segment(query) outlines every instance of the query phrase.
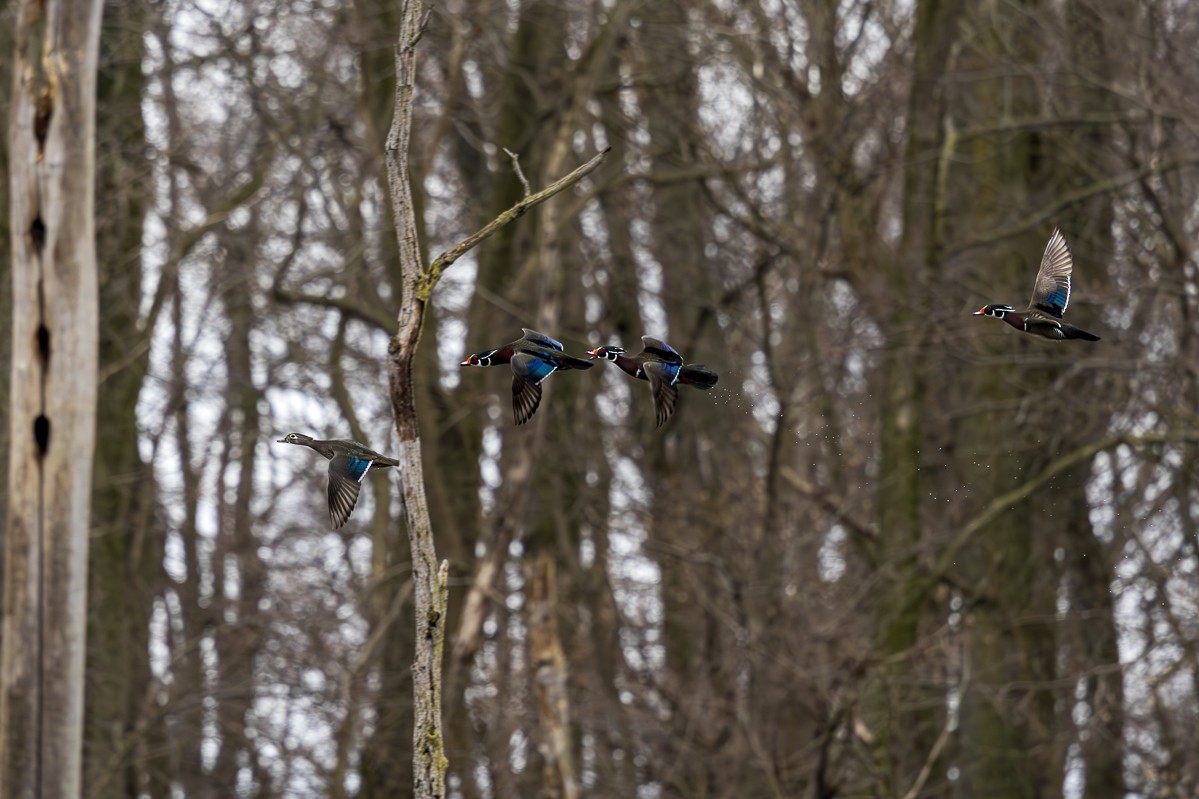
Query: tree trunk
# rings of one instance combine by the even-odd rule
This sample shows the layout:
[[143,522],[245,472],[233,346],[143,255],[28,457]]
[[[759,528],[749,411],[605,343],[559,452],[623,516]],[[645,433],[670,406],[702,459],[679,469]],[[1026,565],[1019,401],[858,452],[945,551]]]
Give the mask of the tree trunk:
[[[261,393],[254,384],[251,345],[255,316],[250,275],[233,272],[226,279],[230,284],[243,283],[224,300],[231,335],[226,339],[225,360],[228,366],[228,392],[227,419],[218,429],[228,445],[223,454],[222,484],[233,485],[232,474],[237,476],[232,502],[219,497],[220,518],[213,560],[221,622],[214,629],[214,647],[218,669],[212,692],[220,698],[216,714],[220,743],[210,776],[212,799],[236,793],[242,796],[270,796],[270,787],[259,766],[258,753],[252,738],[254,707],[259,682],[255,665],[260,654],[265,630],[259,605],[265,594],[265,567],[258,553],[262,541],[255,535],[252,508],[256,447],[260,437],[258,409]],[[252,255],[239,253],[239,240],[231,237],[226,246],[232,264],[251,263]],[[239,774],[248,767],[254,775],[249,788],[239,786]],[[227,564],[235,564],[235,571],[227,569]]]
[[87,556],[96,404],[98,305],[93,206],[96,72],[102,3],[98,0],[70,4],[53,0],[44,4],[25,2],[18,8],[16,62],[9,139],[12,237],[13,297],[9,496],[5,562],[4,644],[0,685],[0,795],[17,799],[76,797],[80,793]]
[[[12,292],[11,262],[10,258],[0,258],[0,330],[11,330]],[[8,408],[12,342],[9,336],[0,336],[0,407]],[[12,85],[11,61],[7,56],[13,49],[13,32],[11,25],[0,26],[0,87]],[[0,242],[9,242],[9,181],[3,181],[0,185]],[[3,454],[8,452],[8,425],[0,421],[0,486],[8,486],[8,458]],[[0,137],[0,175],[9,175],[8,147],[10,143],[6,131]],[[0,491],[0,519],[6,518],[8,502],[7,491]],[[3,532],[0,530],[0,580],[2,575]],[[0,5],[0,12],[8,7],[6,1]]]
[[139,346],[146,333],[139,326],[139,304],[142,294],[141,245],[148,195],[149,166],[144,157],[146,145],[141,111],[144,10],[140,5],[115,3],[108,9],[102,34],[97,133],[109,156],[97,164],[97,195],[106,199],[97,223],[100,294],[105,313],[99,325],[100,378],[89,572],[87,683],[85,702],[85,794],[90,797],[135,797],[151,778],[147,766],[135,758],[138,730],[144,727],[148,691],[153,689],[149,658],[149,619],[162,572],[163,536],[151,534],[155,517],[155,486],[152,471],[139,455],[137,404],[149,363],[149,348]]
[[577,799],[580,789],[575,770],[571,731],[566,657],[559,634],[556,571],[549,553],[541,552],[526,570],[529,589],[529,641],[530,663],[538,709],[544,766],[541,794],[545,796]]
[[441,705],[442,660],[447,599],[448,563],[438,566],[424,484],[420,436],[413,383],[413,371],[428,292],[422,285],[425,274],[420,253],[408,165],[415,83],[415,49],[426,21],[423,3],[417,0],[404,3],[396,54],[396,97],[393,123],[386,144],[388,174],[403,280],[399,326],[389,348],[389,384],[399,443],[398,461],[406,523],[412,554],[416,630],[413,663],[414,720],[413,741],[414,795],[420,799],[444,798],[447,763],[442,732]]
[[928,607],[927,589],[920,577],[918,555],[922,537],[921,512],[921,456],[926,390],[923,367],[925,361],[921,288],[940,248],[936,159],[931,156],[941,148],[947,88],[945,81],[960,12],[956,4],[924,0],[916,6],[913,77],[908,104],[909,115],[904,178],[902,255],[888,271],[882,297],[877,300],[889,340],[881,370],[882,410],[878,497],[878,519],[887,578],[885,600],[880,603],[875,646],[885,663],[869,707],[876,759],[886,794],[903,796],[933,752],[938,720],[937,699],[929,695],[926,681],[920,678],[921,660],[916,648]]

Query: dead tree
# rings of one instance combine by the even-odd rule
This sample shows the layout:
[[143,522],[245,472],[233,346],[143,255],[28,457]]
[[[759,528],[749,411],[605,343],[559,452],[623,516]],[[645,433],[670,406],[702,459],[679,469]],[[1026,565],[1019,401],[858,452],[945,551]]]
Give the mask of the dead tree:
[[93,204],[96,77],[102,2],[24,1],[18,10],[9,138],[13,303],[8,506],[5,543],[3,649],[0,677],[0,795],[14,799],[78,797],[80,790],[88,532],[92,482],[98,355],[98,303]]

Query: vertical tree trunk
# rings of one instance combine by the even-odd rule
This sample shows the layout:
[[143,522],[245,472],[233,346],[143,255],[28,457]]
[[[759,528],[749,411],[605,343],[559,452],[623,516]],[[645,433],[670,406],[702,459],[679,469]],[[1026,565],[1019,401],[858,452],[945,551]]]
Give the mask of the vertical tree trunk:
[[[0,330],[10,330],[12,302],[11,258],[0,258]],[[7,56],[13,50],[14,32],[10,25],[0,26],[0,87],[10,86],[13,79],[11,73],[12,62]],[[10,361],[12,342],[8,335],[0,335],[0,407],[8,407]],[[9,183],[0,181],[0,242],[9,242]],[[8,452],[8,425],[0,422],[0,486],[7,486],[8,458],[3,454]],[[0,175],[9,176],[8,159],[9,139],[6,130],[0,137]],[[7,491],[0,491],[0,519],[6,518],[8,502]],[[0,1],[0,14],[8,8],[8,0]],[[3,534],[0,530],[0,554],[3,548]],[[0,571],[3,562],[0,555]]]
[[944,77],[956,38],[960,7],[937,0],[923,0],[916,6],[913,77],[908,104],[909,114],[904,179],[902,255],[887,272],[881,302],[889,341],[881,371],[883,402],[879,459],[878,516],[884,560],[890,573],[884,601],[880,602],[875,646],[884,663],[882,681],[872,694],[870,723],[876,738],[875,755],[886,792],[901,797],[931,754],[936,736],[937,700],[927,694],[927,682],[919,678],[919,659],[915,651],[926,610],[927,587],[922,584],[917,557],[922,538],[920,461],[924,432],[921,420],[925,404],[923,320],[921,288],[939,247],[938,190],[934,155],[941,147],[946,88]]
[[[1089,462],[1069,471],[1062,481],[1066,495],[1055,511],[1066,519],[1060,528],[1064,559],[1064,581],[1069,599],[1069,615],[1062,634],[1064,681],[1083,680],[1090,717],[1077,733],[1084,764],[1082,795],[1090,797],[1124,797],[1124,671],[1119,667],[1119,628],[1110,580],[1119,557],[1118,541],[1106,546],[1095,537],[1086,489],[1092,475]],[[1080,115],[1119,113],[1119,103],[1106,87],[1128,79],[1135,72],[1132,42],[1140,41],[1142,5],[1129,0],[1097,6],[1084,0],[1073,0],[1064,7],[1071,59],[1076,78],[1068,95]],[[1113,234],[1116,204],[1109,195],[1100,195],[1066,210],[1057,221],[1072,238],[1072,245],[1086,297],[1106,296],[1114,290],[1106,264],[1114,260]],[[1121,145],[1115,129],[1108,125],[1092,125],[1057,133],[1049,141],[1055,190],[1074,191],[1092,179],[1092,164],[1104,171]],[[1062,408],[1060,450],[1074,449],[1099,436],[1105,423],[1102,417],[1080,424],[1070,408]],[[1083,375],[1070,374],[1070,383],[1080,396],[1109,395],[1108,376],[1090,370]],[[1058,701],[1058,733],[1073,726],[1076,703],[1070,687]],[[1064,771],[1067,744],[1057,746]],[[1054,377],[1065,378],[1066,366]]]
[[[1059,528],[1026,501],[990,524],[975,542],[959,570],[962,584],[971,587],[965,645],[971,680],[961,704],[962,788],[976,796],[1038,797],[1060,791],[1062,757],[1054,737],[1057,634],[1054,624],[1040,621],[1054,614],[1058,577],[1053,558]],[[1003,409],[1022,395],[1052,397],[1050,369],[1028,370],[1022,374],[1018,396],[1006,371],[974,363],[946,373],[942,396],[956,398],[958,409],[951,424],[956,474],[978,502],[1028,480],[1054,453],[1042,438],[1056,402],[1023,424]],[[1001,225],[1014,209],[1043,207],[1061,187],[1048,170],[1040,131],[977,136],[962,146],[968,155],[964,165],[949,155],[948,200],[955,234]],[[1044,105],[1037,82],[1025,75],[1036,70],[1044,51],[1038,44],[1038,27],[1030,21],[1049,7],[1032,2],[1022,7],[997,4],[985,14],[988,25],[961,57],[961,73],[1000,67],[1001,78],[957,83],[953,103],[965,124],[991,126],[1007,117],[1030,118]],[[1027,293],[1051,229],[1031,229],[982,253],[988,276],[1019,296]],[[1041,353],[1044,342],[1022,335],[1001,338],[1004,353]],[[1058,478],[1058,496],[1086,489]],[[1076,427],[1071,414],[1059,423],[1061,430]],[[1068,692],[1056,691],[1067,702]]]
[[141,251],[144,219],[149,196],[149,174],[141,106],[144,81],[142,66],[145,8],[140,4],[113,3],[106,15],[101,40],[96,138],[108,156],[97,163],[97,195],[107,200],[96,222],[100,298],[105,310],[99,329],[100,379],[97,402],[97,438],[93,488],[88,603],[89,612],[85,708],[85,794],[93,799],[134,796],[151,783],[150,770],[135,757],[137,729],[145,724],[147,692],[152,683],[149,659],[149,624],[154,595],[161,584],[163,536],[152,533],[156,492],[152,470],[139,455],[137,404],[149,364],[149,348],[137,347],[145,333],[139,326],[139,304],[142,294]]
[[4,645],[0,678],[0,794],[11,799],[74,797],[80,792],[87,548],[95,426],[98,308],[93,208],[95,101],[101,2],[22,2],[18,10],[16,60],[9,129],[13,290],[9,497],[5,562]]
[[414,793],[418,798],[444,797],[447,762],[444,753],[441,712],[442,661],[447,600],[447,563],[438,567],[424,484],[421,444],[413,383],[413,369],[430,285],[426,285],[418,238],[408,165],[415,83],[415,49],[426,21],[423,1],[408,0],[403,6],[396,56],[396,101],[393,123],[386,142],[387,168],[403,278],[399,327],[389,346],[389,384],[399,443],[398,461],[407,529],[412,552],[416,629],[413,663],[414,719],[413,743]]
[[580,789],[574,766],[567,684],[568,678],[566,657],[559,634],[557,619],[559,613],[554,563],[549,554],[543,550],[526,570],[529,589],[529,639],[530,661],[541,729],[544,766],[542,789],[543,795],[568,799],[577,799]]
[[[222,432],[228,444],[228,468],[222,473],[222,482],[228,486],[230,472],[237,475],[233,502],[221,501],[217,506],[223,509],[215,557],[221,622],[214,630],[214,648],[219,666],[212,692],[220,698],[216,715],[221,743],[210,776],[214,799],[236,793],[241,796],[269,795],[270,787],[260,769],[252,737],[253,711],[258,685],[256,664],[262,645],[264,631],[259,609],[265,590],[265,567],[258,553],[261,542],[255,534],[252,508],[256,445],[260,436],[258,407],[261,393],[254,384],[250,342],[255,320],[250,275],[233,273],[228,281],[245,281],[239,289],[230,292],[225,302],[230,334],[226,341],[225,360],[228,366],[228,423]],[[239,773],[248,766],[255,774],[250,788],[239,786]],[[231,258],[231,263],[251,263],[251,255]],[[238,253],[238,242],[232,239],[227,246],[230,253]],[[237,565],[235,575],[225,572],[226,561]],[[223,574],[225,585],[219,586]]]
[[446,764],[441,716],[442,668],[447,604],[448,562],[437,563],[425,486],[413,378],[420,335],[429,298],[444,270],[468,251],[529,210],[581,180],[599,166],[607,150],[536,194],[527,196],[483,228],[446,251],[426,267],[421,257],[408,161],[415,87],[415,49],[427,18],[422,1],[410,0],[404,4],[396,53],[396,86],[395,113],[386,144],[387,169],[393,217],[399,246],[402,289],[397,331],[389,346],[389,388],[399,442],[398,457],[406,525],[411,545],[416,624],[416,644],[413,661],[414,719],[413,746],[414,785],[416,797],[444,797]]

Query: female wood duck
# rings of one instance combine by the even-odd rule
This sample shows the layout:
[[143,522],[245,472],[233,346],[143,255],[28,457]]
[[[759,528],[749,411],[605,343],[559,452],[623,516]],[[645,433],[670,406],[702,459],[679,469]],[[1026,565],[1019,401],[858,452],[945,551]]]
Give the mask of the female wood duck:
[[527,422],[539,407],[542,396],[541,383],[557,370],[590,369],[594,364],[588,361],[565,354],[563,345],[555,339],[528,328],[522,328],[523,337],[500,348],[473,353],[459,365],[485,367],[503,364],[510,364],[513,374],[512,390],[514,419],[517,426]]
[[678,384],[690,385],[703,390],[711,389],[718,382],[718,375],[701,364],[685,364],[681,355],[669,345],[658,339],[643,335],[644,349],[635,356],[626,356],[624,348],[616,346],[600,346],[588,352],[589,357],[610,360],[632,377],[648,381],[653,394],[658,428],[673,414],[676,405]]
[[1059,229],[1055,229],[1044,252],[1034,287],[1034,291],[1027,312],[1017,313],[1012,306],[997,304],[984,306],[973,314],[997,317],[1019,330],[1053,340],[1080,339],[1090,341],[1099,341],[1100,337],[1066,323],[1062,319],[1070,298],[1071,288],[1072,256],[1067,243]]
[[359,442],[347,440],[319,440],[300,433],[290,433],[276,443],[287,443],[309,447],[330,460],[329,469],[328,500],[332,529],[339,529],[346,523],[356,504],[360,491],[361,484],[369,470],[398,466],[398,461],[371,450]]

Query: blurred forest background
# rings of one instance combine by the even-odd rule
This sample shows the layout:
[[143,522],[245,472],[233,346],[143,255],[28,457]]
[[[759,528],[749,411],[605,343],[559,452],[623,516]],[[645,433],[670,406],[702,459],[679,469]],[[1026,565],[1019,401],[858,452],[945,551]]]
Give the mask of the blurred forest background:
[[[509,207],[525,193],[503,148],[514,152],[535,190],[609,146],[609,159],[584,183],[506,228],[449,272],[435,295],[417,378],[434,533],[452,568],[444,711],[452,797],[1194,797],[1199,791],[1199,453],[1194,442],[1199,404],[1199,4],[1176,0],[744,0],[447,0],[435,7],[419,51],[413,168],[426,249],[434,255]],[[87,797],[396,797],[411,793],[411,581],[395,476],[377,475],[342,533],[327,531],[324,461],[272,441],[288,431],[359,439],[385,454],[395,435],[387,397],[386,346],[395,327],[399,273],[382,159],[392,109],[398,4],[373,0],[113,0],[105,6],[97,118],[97,230],[101,275],[101,375],[91,543],[84,783]],[[554,378],[531,425],[512,426],[507,369],[460,371],[462,354],[512,341],[525,325],[561,338],[570,352],[657,335],[722,375],[712,393],[683,390],[677,415],[656,431],[648,389],[607,364]],[[1025,306],[1045,241],[1060,224],[1076,256],[1071,320],[1104,340],[1053,345],[968,313],[989,301]],[[11,87],[13,0],[0,0],[0,86]],[[0,260],[0,307],[7,330],[12,276]]]

